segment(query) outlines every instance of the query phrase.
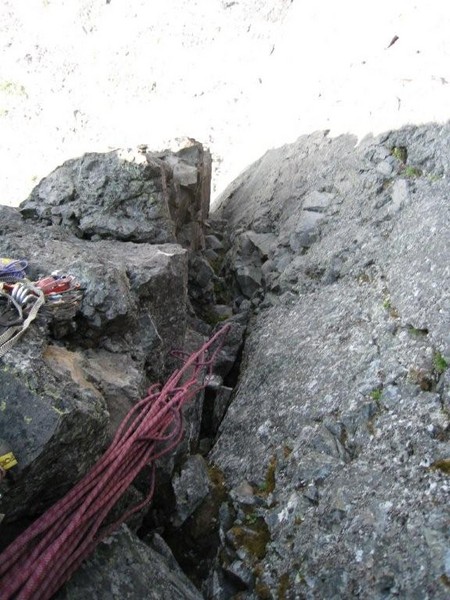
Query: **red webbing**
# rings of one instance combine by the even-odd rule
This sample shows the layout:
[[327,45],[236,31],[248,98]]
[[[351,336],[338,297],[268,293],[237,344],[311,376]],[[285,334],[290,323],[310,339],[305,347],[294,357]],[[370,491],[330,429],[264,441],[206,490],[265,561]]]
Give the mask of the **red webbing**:
[[[153,386],[148,390],[148,395],[132,408],[120,426],[109,448],[86,475],[61,499],[39,518],[13,542],[0,556],[0,600],[48,600],[70,577],[101,540],[110,534],[135,512],[141,510],[152,500],[155,484],[155,460],[168,453],[180,442],[183,434],[181,407],[202,388],[204,368],[212,366],[229,327],[225,326],[198,350],[188,358],[181,369],[175,371],[163,387]],[[150,465],[151,469],[149,490],[145,499],[131,508],[114,523],[102,526],[108,514],[143,468]],[[216,351],[206,354],[214,345]]]

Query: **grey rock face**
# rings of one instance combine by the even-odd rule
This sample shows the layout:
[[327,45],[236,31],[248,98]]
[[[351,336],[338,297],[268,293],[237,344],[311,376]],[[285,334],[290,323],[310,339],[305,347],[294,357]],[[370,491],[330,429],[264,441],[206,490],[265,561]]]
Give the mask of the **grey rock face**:
[[[18,462],[13,474],[0,483],[1,498],[0,502],[1,512],[6,515],[4,526],[20,517],[34,515],[60,496],[84,473],[97,457],[105,441],[108,418],[105,399],[95,387],[85,378],[77,367],[80,356],[68,351],[62,359],[67,370],[65,378],[61,378],[47,365],[45,358],[31,357],[40,344],[30,334],[27,338],[25,352],[19,348],[11,351],[7,360],[0,365],[1,405],[0,438],[8,441]],[[72,369],[73,379],[69,374]]]
[[[52,321],[44,315],[38,317],[39,327],[32,327],[13,349],[3,357],[1,370],[4,381],[5,405],[0,422],[1,435],[12,443],[19,459],[16,476],[22,478],[0,500],[8,520],[40,507],[53,500],[91,465],[107,438],[111,438],[121,420],[136,401],[145,395],[146,384],[163,379],[175,364],[170,359],[170,350],[183,347],[186,327],[187,279],[187,252],[177,245],[152,245],[108,240],[95,242],[84,241],[62,234],[59,239],[48,239],[47,228],[30,230],[26,225],[0,241],[0,255],[27,257],[30,263],[30,277],[35,278],[48,274],[56,268],[76,276],[84,289],[82,304],[75,320],[55,338]],[[19,428],[17,419],[26,419]],[[74,350],[63,345],[69,341]],[[57,452],[58,447],[67,448],[64,452]]]
[[188,517],[192,515],[197,508],[208,494],[210,490],[210,483],[206,464],[204,459],[199,455],[193,455],[188,458],[183,466],[179,475],[175,475],[172,481],[173,488],[175,496],[176,510],[173,521],[175,526],[178,527],[184,523]]
[[105,154],[91,153],[66,162],[41,181],[21,207],[21,211],[24,216],[60,226],[82,239],[113,239],[125,241],[155,243],[167,243],[179,241],[197,250],[204,245],[202,222],[208,217],[211,167],[210,154],[197,142],[188,138],[177,152],[149,153],[144,147],[137,150],[115,150]]
[[[448,560],[450,549],[448,460],[450,456],[449,383],[447,366],[450,361],[450,247],[449,163],[450,126],[410,127],[356,144],[351,135],[332,139],[321,133],[299,139],[295,144],[269,152],[228,188],[217,216],[249,232],[274,235],[267,255],[271,265],[262,271],[266,297],[249,329],[237,391],[220,429],[219,438],[209,457],[224,471],[228,485],[235,488],[249,481],[255,500],[251,510],[237,497],[232,501],[237,516],[223,539],[222,555],[211,583],[244,572],[242,563],[257,577],[254,583],[242,576],[234,589],[250,599],[263,592],[268,597],[301,598],[448,598],[449,589]],[[318,215],[306,244],[301,236],[307,215]],[[234,245],[235,261],[241,260],[242,250]]]
[[173,223],[170,217],[170,183],[167,170],[161,162],[156,160],[149,164],[144,154],[119,151],[114,151],[107,154],[86,154],[82,158],[68,161],[43,180],[34,190],[29,199],[22,204],[22,213],[27,217],[37,217],[62,226],[80,237],[91,239],[95,236],[105,238],[113,238],[131,241],[164,243],[176,241]]
[[174,560],[160,554],[137,538],[125,525],[120,530],[101,543],[91,558],[86,561],[59,593],[55,596],[56,600],[84,600],[89,597],[95,600],[140,600],[144,599],[155,600],[201,600],[202,596],[182,572]]

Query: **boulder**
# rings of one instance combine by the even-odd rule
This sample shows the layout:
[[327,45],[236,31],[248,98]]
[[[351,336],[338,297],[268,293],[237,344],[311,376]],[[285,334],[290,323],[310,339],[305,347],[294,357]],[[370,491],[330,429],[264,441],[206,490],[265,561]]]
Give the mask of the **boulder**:
[[131,242],[168,243],[179,241],[184,245],[196,250],[204,246],[203,225],[208,216],[210,195],[211,161],[210,153],[199,143],[189,138],[183,138],[178,142],[179,151],[149,152],[146,145],[135,149],[119,149],[106,153],[88,153],[79,158],[67,161],[42,180],[34,189],[29,197],[21,206],[22,215],[28,219],[37,219],[45,223],[57,225],[82,239],[112,239]]
[[141,600],[145,598],[151,600],[201,600],[203,597],[181,570],[171,555],[167,556],[167,546],[164,554],[146,544],[133,534],[126,526],[122,526],[118,531],[101,543],[94,553],[80,568],[71,579],[55,596],[55,600],[84,600],[89,597],[95,600]]
[[[218,439],[209,457],[224,473],[228,487],[237,488],[248,481],[254,500],[250,507],[237,496],[230,497],[236,516],[224,533],[208,590],[231,589],[241,597],[326,598],[448,598],[450,577],[449,495],[450,420],[448,415],[450,346],[450,246],[449,163],[450,125],[430,125],[393,131],[357,144],[353,136],[330,138],[325,132],[303,137],[293,144],[269,152],[239,177],[222,197],[215,218],[226,220],[230,231],[239,226],[248,235],[273,235],[267,254],[271,268],[262,269],[260,256],[252,262],[263,274],[262,286],[266,295],[249,327],[237,390],[220,427]],[[236,241],[230,253],[232,269],[242,261],[242,248]]]
[[34,279],[58,269],[75,276],[83,288],[83,300],[76,316],[63,328],[47,314],[38,315],[38,321],[2,359],[0,370],[4,392],[0,436],[13,445],[19,464],[15,470],[15,483],[7,492],[4,488],[1,505],[7,521],[35,511],[54,500],[87,469],[133,404],[144,395],[149,382],[163,380],[176,364],[169,352],[183,348],[186,330],[187,258],[185,249],[173,244],[162,245],[139,244],[109,240],[83,241],[62,232],[59,239],[49,238],[46,229],[36,228],[32,230],[17,228],[12,236],[4,236],[0,242],[0,255],[28,257],[30,278]]

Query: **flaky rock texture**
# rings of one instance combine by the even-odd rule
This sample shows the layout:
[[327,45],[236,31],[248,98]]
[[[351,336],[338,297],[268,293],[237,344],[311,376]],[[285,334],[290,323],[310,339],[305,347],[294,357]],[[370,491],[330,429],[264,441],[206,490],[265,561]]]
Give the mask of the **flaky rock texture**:
[[[105,542],[61,593],[61,598],[198,598],[210,600],[292,600],[413,598],[445,600],[450,591],[450,264],[449,225],[450,125],[408,127],[357,143],[351,135],[332,138],[322,131],[267,153],[238,178],[221,198],[218,210],[208,218],[209,154],[194,142],[173,153],[131,152],[129,165],[117,152],[71,160],[42,181],[20,211],[1,207],[0,256],[27,257],[32,280],[57,268],[73,273],[83,286],[83,300],[75,317],[60,323],[44,312],[17,345],[0,360],[0,437],[12,442],[20,464],[0,483],[1,544],[57,497],[88,468],[125,413],[149,383],[164,377],[172,369],[171,348],[192,352],[224,319],[233,326],[201,393],[186,413],[186,438],[169,460],[158,465],[157,494],[148,513],[141,516],[140,539],[125,529]],[[137,481],[134,496],[143,492],[143,482]],[[180,564],[196,588],[185,579]]]
[[[34,282],[56,271],[73,276],[80,287],[80,303],[69,313],[56,313],[48,300],[24,335],[0,358],[0,441],[12,450],[18,463],[10,470],[0,472],[0,551],[40,514],[63,495],[88,471],[112,438],[130,408],[145,395],[149,385],[164,381],[181,362],[172,351],[189,353],[200,348],[216,323],[202,321],[191,304],[188,282],[195,280],[197,294],[208,301],[205,312],[215,317],[215,297],[211,281],[219,281],[211,267],[208,282],[188,273],[205,247],[206,220],[208,216],[211,169],[209,153],[196,141],[188,139],[175,151],[152,153],[141,147],[136,150],[84,155],[57,168],[35,188],[19,210],[0,206],[0,257],[27,260],[26,278]],[[100,598],[142,598],[145,589],[152,598],[199,598],[199,594],[170,557],[159,555],[129,533],[122,533],[105,544],[93,560],[85,566],[67,597],[72,598],[95,594]],[[167,460],[158,464],[158,481],[168,494],[182,494],[187,485],[171,488],[172,473],[200,443],[203,403],[203,394],[199,393],[184,410],[185,432],[183,441]],[[119,515],[149,492],[145,476],[127,491],[114,509]],[[180,524],[190,515],[208,492],[208,473],[204,466],[203,494],[180,504]],[[12,297],[2,287],[0,336],[9,330],[5,319],[18,318],[7,299]],[[221,364],[225,374],[234,366],[230,346]],[[137,530],[145,516],[141,514],[129,523]],[[225,309],[226,318],[232,314],[231,308],[220,305],[217,310]],[[234,359],[243,338],[235,339]],[[132,562],[134,573],[127,567]]]
[[151,600],[201,600],[202,596],[177,565],[168,548],[162,554],[146,544],[137,538],[125,525],[120,530],[100,545],[95,555],[86,562],[70,581],[57,595],[57,600],[83,600],[90,597],[94,600],[119,599],[128,600],[141,598]]
[[[358,144],[351,135],[332,139],[320,132],[266,154],[233,183],[223,197],[217,216],[226,220],[235,243],[229,258],[243,297],[249,296],[249,285],[240,283],[241,268],[256,269],[262,287],[250,299],[258,309],[247,339],[238,387],[210,457],[224,472],[232,493],[236,518],[222,524],[224,545],[210,581],[209,598],[228,598],[227,585],[241,591],[241,598],[448,598],[450,582],[449,480],[450,442],[448,362],[450,358],[450,249],[449,160],[450,126],[407,127]],[[230,574],[229,564],[238,561],[239,570]]]

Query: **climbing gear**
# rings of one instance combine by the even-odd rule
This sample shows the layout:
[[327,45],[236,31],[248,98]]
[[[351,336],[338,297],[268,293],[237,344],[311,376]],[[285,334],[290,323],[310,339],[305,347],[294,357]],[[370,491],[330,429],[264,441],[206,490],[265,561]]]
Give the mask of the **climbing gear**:
[[[16,459],[10,446],[4,439],[0,439],[0,468],[5,472],[14,466],[18,464]],[[0,481],[2,479],[0,475]]]
[[24,271],[27,266],[26,260],[19,260],[0,258],[0,327],[6,329],[0,336],[0,358],[19,340],[36,317],[41,307],[45,306],[44,311],[50,318],[59,321],[69,320],[74,317],[80,306],[83,292],[77,280],[71,275],[62,274],[56,271],[51,275],[33,282],[24,278]]
[[19,279],[23,279],[25,276],[25,271],[28,264],[26,260],[18,260],[9,258],[5,258],[1,257],[0,260],[0,281],[5,281],[14,282]]
[[[4,355],[18,340],[26,331],[31,323],[36,317],[40,308],[45,301],[44,293],[30,282],[26,281],[12,284],[1,283],[0,292],[2,296],[9,292],[10,298],[18,312],[21,322],[15,325],[9,326],[0,336],[0,358]],[[24,313],[26,317],[22,319]]]
[[[180,369],[174,372],[163,387],[155,385],[150,388],[146,397],[138,402],[129,412],[120,426],[108,450],[84,477],[69,492],[22,533],[0,556],[0,599],[5,600],[49,600],[77,569],[85,558],[90,555],[100,541],[109,535],[133,514],[147,506],[151,501],[155,487],[155,460],[170,452],[180,441],[183,434],[182,407],[205,387],[204,376],[206,369],[210,374],[216,357],[231,326],[225,325],[197,351],[188,358]],[[150,479],[147,497],[124,514],[114,523],[104,524],[108,514],[145,466],[150,466]]]
[[[8,470],[18,464],[16,457],[15,457],[9,444],[4,440],[0,438],[0,483],[5,477]],[[0,515],[0,524],[3,519],[2,515]]]
[[59,321],[67,321],[73,318],[79,309],[83,295],[83,291],[79,283],[74,276],[62,274],[55,272],[53,274],[36,282],[37,286],[44,291],[46,302],[44,306],[43,311],[53,319]]

